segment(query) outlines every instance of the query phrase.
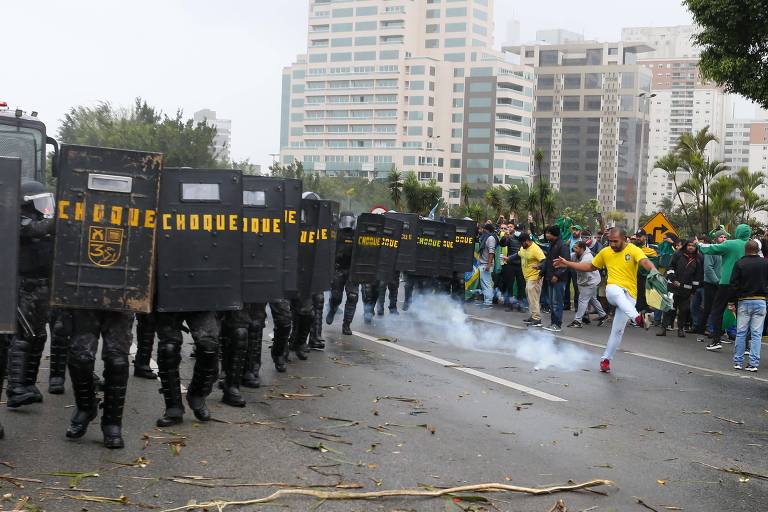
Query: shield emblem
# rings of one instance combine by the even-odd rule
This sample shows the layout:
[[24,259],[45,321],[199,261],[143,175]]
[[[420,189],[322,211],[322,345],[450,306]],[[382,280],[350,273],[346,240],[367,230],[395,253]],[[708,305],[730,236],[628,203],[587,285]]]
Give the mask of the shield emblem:
[[100,267],[107,267],[112,266],[119,261],[123,242],[123,228],[109,228],[101,226],[90,226],[89,230],[88,251],[88,255],[91,262]]

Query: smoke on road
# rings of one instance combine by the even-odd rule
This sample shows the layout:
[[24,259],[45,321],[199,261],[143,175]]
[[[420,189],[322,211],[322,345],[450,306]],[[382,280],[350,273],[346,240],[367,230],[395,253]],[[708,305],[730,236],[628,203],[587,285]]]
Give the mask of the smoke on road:
[[462,306],[444,295],[420,295],[415,298],[408,312],[397,316],[387,315],[383,320],[378,316],[376,321],[390,333],[419,340],[425,340],[442,345],[459,347],[464,349],[510,355],[533,364],[534,369],[554,368],[559,370],[572,371],[583,367],[590,358],[590,354],[584,349],[569,342],[557,342],[553,333],[540,329],[531,329],[527,331],[515,330],[491,324],[471,321],[463,310]]

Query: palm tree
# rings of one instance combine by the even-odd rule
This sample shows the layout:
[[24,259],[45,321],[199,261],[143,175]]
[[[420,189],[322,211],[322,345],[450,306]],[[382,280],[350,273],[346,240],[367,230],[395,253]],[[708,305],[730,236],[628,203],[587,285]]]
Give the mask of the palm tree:
[[395,210],[400,211],[400,207],[402,198],[403,187],[402,178],[402,174],[393,166],[388,175],[387,179],[390,198],[394,205]]
[[469,184],[465,182],[461,186],[461,191],[462,201],[465,207],[469,206],[470,199],[472,190]]
[[761,172],[750,173],[747,167],[741,167],[733,176],[735,187],[741,197],[741,223],[745,222],[758,211],[764,210],[768,205],[768,201],[761,199],[759,195],[756,191],[759,187],[766,184],[766,175]]
[[678,155],[685,161],[694,155],[698,155],[703,156],[707,146],[711,142],[718,140],[716,136],[709,131],[708,125],[695,133],[684,133],[680,135],[676,149]]
[[660,200],[658,204],[659,210],[667,214],[673,213],[674,207],[674,202],[670,197],[665,197]]
[[496,187],[490,187],[485,193],[483,197],[485,202],[490,209],[494,212],[496,218],[500,216],[503,208],[503,204],[501,195],[500,190]]
[[520,218],[520,212],[523,200],[523,197],[519,187],[513,184],[507,188],[503,189],[505,197],[504,198],[507,206],[510,210],[510,214],[514,213],[515,218]]
[[654,169],[658,168],[666,172],[668,176],[672,179],[676,195],[685,215],[688,226],[692,233],[695,232],[691,223],[686,206],[682,199],[681,194],[676,179],[677,173],[682,167],[682,162],[680,158],[676,153],[672,152],[656,160],[653,166]]
[[536,148],[534,154],[534,162],[535,160],[538,175],[539,185],[539,206],[542,224],[542,229],[544,229],[545,222],[544,215],[544,199],[545,195],[544,190],[542,170],[542,165],[544,157],[544,151],[540,148]]
[[711,183],[719,173],[726,169],[722,163],[716,161],[712,162],[704,156],[707,146],[712,142],[718,140],[716,136],[709,131],[709,125],[694,133],[687,133],[681,134],[676,147],[676,151],[682,162],[682,167],[686,169],[693,180],[690,185],[696,186],[697,208],[701,213],[702,222],[701,226],[705,231],[709,231],[709,194],[708,190]]
[[712,211],[717,213],[714,214],[715,224],[729,225],[736,215],[742,208],[741,201],[735,198],[733,193],[736,189],[736,184],[735,179],[729,176],[719,176],[712,184],[709,191],[709,199]]

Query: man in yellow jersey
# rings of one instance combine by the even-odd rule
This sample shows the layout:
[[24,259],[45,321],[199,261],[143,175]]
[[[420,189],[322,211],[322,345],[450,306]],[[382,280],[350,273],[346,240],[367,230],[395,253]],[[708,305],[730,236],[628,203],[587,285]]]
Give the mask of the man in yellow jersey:
[[521,244],[521,247],[518,253],[521,259],[522,270],[526,283],[526,293],[529,303],[530,317],[524,321],[530,326],[535,327],[541,327],[540,300],[543,279],[540,266],[545,259],[545,255],[540,247],[532,241],[530,235],[526,233],[522,233],[518,238]]
[[599,252],[591,262],[572,262],[560,257],[555,262],[555,266],[566,267],[583,272],[607,268],[607,276],[606,297],[609,303],[617,307],[612,326],[611,333],[600,363],[600,370],[605,373],[610,372],[610,362],[621,341],[627,322],[631,321],[634,325],[641,325],[642,317],[635,308],[637,296],[637,275],[639,267],[651,271],[657,269],[642,250],[634,244],[627,244],[626,231],[622,228],[614,228],[610,230],[608,236],[609,247],[605,248]]

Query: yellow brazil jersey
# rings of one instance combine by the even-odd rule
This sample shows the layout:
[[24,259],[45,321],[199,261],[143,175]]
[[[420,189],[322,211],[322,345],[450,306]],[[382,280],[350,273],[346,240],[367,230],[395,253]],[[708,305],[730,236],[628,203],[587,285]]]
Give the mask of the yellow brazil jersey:
[[642,249],[633,244],[628,243],[622,251],[616,253],[612,248],[608,247],[601,250],[593,260],[592,265],[598,269],[607,268],[607,284],[614,284],[626,289],[633,298],[637,298],[637,278],[639,266],[639,262],[647,257]]
[[540,279],[541,275],[539,270],[535,268],[546,258],[542,250],[537,244],[533,243],[528,249],[520,248],[519,253],[521,260],[523,275],[527,281],[534,281]]

